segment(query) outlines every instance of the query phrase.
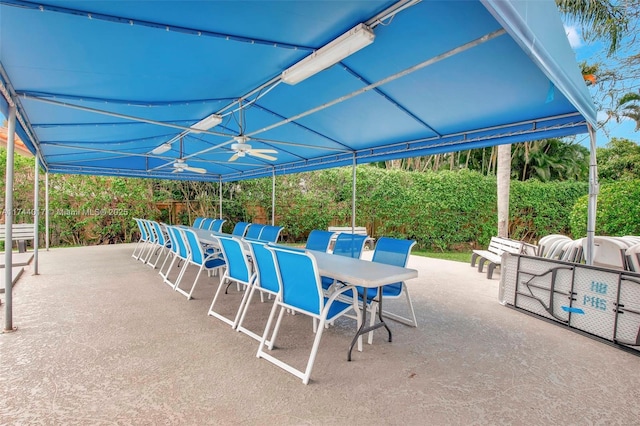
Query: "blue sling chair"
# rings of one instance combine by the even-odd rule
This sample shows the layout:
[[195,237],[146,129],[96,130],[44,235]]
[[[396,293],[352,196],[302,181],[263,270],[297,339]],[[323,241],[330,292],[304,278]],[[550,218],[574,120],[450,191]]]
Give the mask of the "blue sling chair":
[[309,235],[305,247],[308,250],[313,250],[325,252],[328,250],[331,240],[335,233],[330,231],[316,230],[312,230]]
[[[194,230],[186,229],[180,229],[191,253],[184,265],[182,274],[179,280],[176,281],[174,289],[188,298],[186,299],[191,299],[198,280],[203,270],[211,271],[216,269],[225,267],[225,261],[219,252],[216,252],[207,254],[204,250]],[[189,265],[194,265],[199,268],[197,274],[189,291],[188,292],[179,287],[182,278]]]
[[[268,249],[273,251],[275,257],[276,273],[280,284],[279,295],[275,300],[257,351],[257,357],[265,359],[301,379],[304,384],[308,384],[314,364],[322,335],[326,324],[331,322],[353,309],[357,314],[357,328],[361,321],[361,315],[353,286],[346,286],[337,291],[328,298],[324,295],[315,259],[311,253],[268,246]],[[291,310],[295,312],[310,316],[319,322],[310,354],[305,369],[301,370],[276,357],[277,350],[264,351],[265,346],[271,350],[275,343],[285,310]],[[347,291],[352,291],[353,295],[350,304],[337,299]],[[271,331],[275,319],[275,327]],[[276,321],[276,311],[278,314]]]
[[[243,249],[242,241],[235,237],[219,237],[221,251],[222,255],[226,262],[226,269],[220,280],[218,287],[208,312],[207,314],[215,317],[232,326],[232,328],[236,328],[240,318],[249,288],[252,285],[254,277],[249,261]],[[225,315],[217,310],[216,305],[222,294],[223,287],[226,292],[232,282],[236,283],[238,288],[245,291],[240,298],[239,306],[235,310],[235,315],[232,320],[228,313]],[[228,302],[225,307],[228,312]]]

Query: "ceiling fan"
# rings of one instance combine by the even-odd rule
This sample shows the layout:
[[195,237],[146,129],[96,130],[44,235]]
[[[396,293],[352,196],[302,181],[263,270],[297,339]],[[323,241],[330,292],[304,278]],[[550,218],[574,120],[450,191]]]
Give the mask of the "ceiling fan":
[[186,162],[182,157],[183,155],[182,151],[183,145],[183,141],[180,137],[180,157],[176,159],[176,160],[172,165],[174,169],[171,173],[180,173],[186,171],[190,172],[203,174],[207,172],[207,170],[203,168],[193,167],[189,166]]
[[173,164],[174,169],[172,173],[176,173],[186,171],[203,174],[207,172],[206,169],[202,168],[195,167],[191,167],[186,163],[184,159],[179,158]]
[[271,161],[277,160],[277,158],[273,156],[266,154],[277,154],[277,151],[273,149],[254,149],[247,143],[250,138],[244,135],[234,136],[235,143],[231,145],[231,149],[236,152],[230,157],[228,161],[236,161],[239,157],[243,157],[247,155],[256,157]]
[[239,118],[238,122],[239,128],[239,135],[232,137],[236,141],[231,145],[231,149],[235,152],[227,161],[231,162],[235,161],[239,158],[248,155],[270,161],[274,161],[278,159],[270,154],[277,154],[278,152],[273,149],[254,149],[248,142],[251,138],[245,135],[243,131],[244,123],[244,118],[242,100],[239,101]]

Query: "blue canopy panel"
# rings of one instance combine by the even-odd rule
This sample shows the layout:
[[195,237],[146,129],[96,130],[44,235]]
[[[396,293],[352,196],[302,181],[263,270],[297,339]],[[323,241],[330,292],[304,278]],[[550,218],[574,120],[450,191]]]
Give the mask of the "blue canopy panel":
[[[0,77],[33,133],[32,139],[18,126],[30,150],[39,152],[49,172],[215,181],[231,181],[347,165],[448,152],[587,132],[587,122],[595,123],[595,110],[578,69],[553,1],[508,2],[500,1],[343,1],[339,2],[151,1],[109,2],[0,0]],[[323,71],[293,85],[281,82],[280,73],[362,22],[367,24],[376,36],[373,43]],[[212,114],[220,115],[222,122],[207,131],[195,132],[190,127]],[[3,98],[0,107],[6,110],[7,102]]]
[[[16,119],[16,126],[15,130],[18,136],[23,142],[24,144],[32,153],[35,152],[35,148],[27,132],[23,126],[19,119]],[[9,114],[9,110],[10,106],[7,100],[4,96],[0,96],[0,112],[3,116],[8,118]],[[6,89],[7,85],[6,81],[1,74],[0,77],[0,83],[1,87]],[[1,43],[0,45],[0,51],[1,49]]]

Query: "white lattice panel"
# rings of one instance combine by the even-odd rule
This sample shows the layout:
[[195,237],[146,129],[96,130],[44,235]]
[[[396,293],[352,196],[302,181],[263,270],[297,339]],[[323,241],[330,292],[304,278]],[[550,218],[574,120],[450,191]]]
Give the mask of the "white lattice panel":
[[582,310],[583,314],[573,314],[570,322],[571,326],[603,338],[613,341],[615,315],[614,311],[618,290],[619,271],[605,271],[578,265],[575,272],[574,285],[575,299],[574,306]]
[[[518,294],[516,298],[516,306],[553,320],[565,322],[569,320],[569,314],[563,307],[570,307],[570,293],[572,278],[572,267],[563,263],[539,258],[522,258],[520,264],[520,271],[518,283]],[[555,269],[555,277],[553,273]]]
[[505,252],[502,257],[501,264],[501,276],[499,292],[499,303],[506,304],[514,305],[515,301],[514,300],[515,293],[518,257]]
[[[633,276],[623,275],[621,281],[619,298],[619,302],[623,309],[628,309],[636,312],[640,312],[640,276]],[[626,311],[618,314],[618,318],[616,334],[616,340],[620,343],[636,342],[640,328],[640,314]]]

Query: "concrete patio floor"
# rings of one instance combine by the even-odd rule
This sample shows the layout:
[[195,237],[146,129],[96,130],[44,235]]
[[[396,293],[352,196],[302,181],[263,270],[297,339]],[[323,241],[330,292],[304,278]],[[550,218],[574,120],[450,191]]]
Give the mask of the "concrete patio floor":
[[[461,263],[412,256],[408,267],[419,269],[420,277],[408,282],[419,321],[418,329],[392,322],[393,343],[386,342],[384,332],[377,330],[373,345],[367,345],[347,363],[346,355],[355,322],[345,318],[325,331],[309,386],[265,360],[255,358],[257,342],[207,314],[219,278],[202,276],[190,302],[163,282],[156,271],[131,258],[133,244],[55,249],[40,252],[40,275],[34,276],[30,265],[14,287],[13,321],[18,331],[0,335],[0,424],[74,424],[85,425],[122,424],[150,425],[259,424],[363,424],[434,425],[511,424],[543,425],[574,424],[640,424],[640,357],[498,304],[499,273],[491,281],[471,267]],[[311,319],[298,315],[285,317],[277,351],[299,365],[306,360],[312,337]],[[261,332],[271,303],[255,301],[247,326]],[[239,295],[232,290],[222,300],[231,313]],[[1,295],[0,318],[4,326],[5,295]],[[403,304],[388,303],[386,307],[403,309]],[[195,274],[193,270],[184,280],[190,283]]]

